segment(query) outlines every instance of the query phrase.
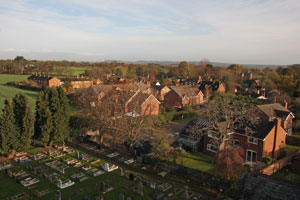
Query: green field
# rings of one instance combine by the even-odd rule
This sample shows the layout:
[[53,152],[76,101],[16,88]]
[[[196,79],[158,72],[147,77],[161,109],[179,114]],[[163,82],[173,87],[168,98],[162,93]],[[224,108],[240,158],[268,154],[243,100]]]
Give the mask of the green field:
[[38,97],[38,92],[34,91],[27,90],[21,89],[11,86],[7,86],[6,83],[12,81],[18,82],[21,81],[26,80],[29,75],[14,75],[4,74],[0,74],[0,110],[2,110],[4,106],[4,101],[6,98],[11,99],[17,94],[19,93],[23,93],[24,94],[28,97],[29,101],[30,104],[33,109],[35,108],[35,104],[36,100]]

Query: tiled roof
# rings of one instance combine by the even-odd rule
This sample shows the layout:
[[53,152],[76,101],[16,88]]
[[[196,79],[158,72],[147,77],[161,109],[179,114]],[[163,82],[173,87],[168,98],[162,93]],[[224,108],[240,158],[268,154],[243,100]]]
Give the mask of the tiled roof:
[[173,89],[179,96],[184,97],[186,95],[187,97],[191,97],[196,96],[198,95],[199,91],[198,87],[184,86],[172,86],[171,89]]
[[276,103],[272,104],[258,105],[258,108],[270,118],[273,119],[278,117],[282,118],[283,117],[287,117],[291,112],[286,108],[278,103]]

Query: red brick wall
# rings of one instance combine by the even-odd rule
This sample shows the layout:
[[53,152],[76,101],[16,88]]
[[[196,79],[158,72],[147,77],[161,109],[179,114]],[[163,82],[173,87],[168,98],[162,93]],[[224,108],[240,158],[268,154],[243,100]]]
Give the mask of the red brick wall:
[[47,85],[50,87],[55,87],[59,86],[61,81],[57,78],[53,77],[53,78],[49,80]]
[[164,103],[167,107],[171,108],[175,107],[179,107],[182,106],[182,100],[181,98],[175,91],[171,90],[171,91],[166,94],[165,93],[164,99]]
[[160,103],[152,96],[151,96],[147,99],[148,100],[144,102],[141,107],[141,115],[159,115],[159,109]]
[[207,146],[208,144],[212,144],[214,145],[213,139],[209,137],[207,136],[209,135],[205,135],[203,138],[203,145],[204,143],[203,153],[209,156],[215,156],[216,153],[215,153],[211,151],[207,150]]
[[70,82],[72,85],[74,89],[79,88],[87,88],[93,85],[93,81],[86,80],[86,81],[79,80],[77,81],[72,81]]
[[168,93],[171,89],[169,87],[165,87],[161,90],[160,94],[161,96],[161,100],[164,100],[164,95]]
[[241,148],[242,147],[245,151],[244,158],[246,161],[246,156],[247,150],[251,150],[256,152],[257,154],[257,161],[261,161],[262,157],[263,147],[263,141],[258,139],[257,144],[248,143],[248,137],[244,135],[240,134],[234,134],[234,136],[233,136],[235,140],[239,140]]

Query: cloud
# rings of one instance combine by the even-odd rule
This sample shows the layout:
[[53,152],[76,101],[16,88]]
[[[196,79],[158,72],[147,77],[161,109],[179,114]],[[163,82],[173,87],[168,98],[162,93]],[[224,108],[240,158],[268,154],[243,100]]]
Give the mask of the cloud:
[[[227,0],[203,1],[191,0],[187,1],[159,0],[144,1],[140,0],[113,0],[109,1],[99,0],[55,0],[51,1],[23,0],[0,0],[0,51],[4,52],[8,49],[14,49],[18,54],[22,48],[27,54],[39,58],[56,59],[58,56],[57,52],[61,52],[74,60],[86,59],[155,60],[199,60],[207,58],[213,61],[245,63],[280,64],[300,63],[300,39],[298,35],[300,28],[300,2],[296,0],[288,0],[284,1],[276,0]],[[36,52],[42,52],[42,56]],[[11,56],[13,51],[9,51]],[[48,52],[49,56],[45,56]]]

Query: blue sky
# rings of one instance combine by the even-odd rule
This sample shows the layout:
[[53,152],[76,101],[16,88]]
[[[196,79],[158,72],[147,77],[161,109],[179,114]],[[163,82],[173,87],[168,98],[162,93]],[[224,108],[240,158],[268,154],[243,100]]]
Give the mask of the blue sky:
[[56,60],[66,59],[80,61],[102,61],[106,59],[131,61],[144,60],[199,61],[203,59],[208,59],[214,62],[245,63],[254,64],[285,64],[300,63],[300,0],[169,0],[38,0],[0,0],[0,59],[13,58],[17,55],[24,55],[27,59]]

